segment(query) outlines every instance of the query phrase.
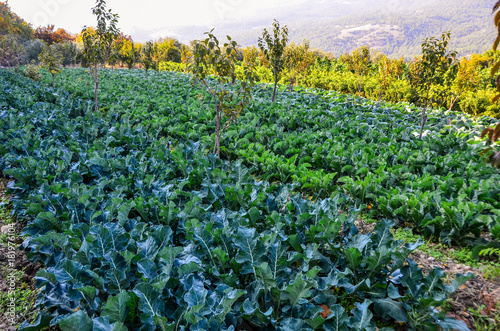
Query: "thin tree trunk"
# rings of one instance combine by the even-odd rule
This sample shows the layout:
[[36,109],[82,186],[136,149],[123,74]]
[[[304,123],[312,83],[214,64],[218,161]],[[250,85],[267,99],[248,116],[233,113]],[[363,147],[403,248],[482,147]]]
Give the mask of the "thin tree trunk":
[[99,84],[98,77],[97,64],[95,64],[94,69],[94,79],[95,85],[94,94],[94,98],[95,106],[94,111],[98,111],[98,88]]
[[221,114],[218,105],[216,105],[216,140],[213,153],[215,154],[215,152],[220,160],[220,148],[221,128]]
[[421,126],[419,137],[419,139],[422,139],[423,131],[426,121],[427,121],[426,106],[425,106],[423,110],[423,112]]
[[52,83],[54,90],[55,88],[55,74],[52,73],[52,82],[53,84]]
[[274,103],[276,99],[277,88],[278,80],[275,79],[274,89],[273,93],[272,102]]
[[421,128],[419,136],[419,139],[422,139],[423,131],[425,124],[427,120],[427,107],[429,103],[430,87],[429,85],[429,89],[428,87],[426,94],[425,102],[422,115]]
[[451,99],[449,110],[451,111],[454,105],[459,98],[461,94],[458,95],[454,98],[453,96]]

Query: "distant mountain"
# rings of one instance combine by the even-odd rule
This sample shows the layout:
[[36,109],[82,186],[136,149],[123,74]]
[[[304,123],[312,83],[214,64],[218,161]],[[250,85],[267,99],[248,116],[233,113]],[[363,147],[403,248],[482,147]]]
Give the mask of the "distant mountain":
[[[368,45],[392,57],[401,57],[410,58],[421,53],[421,43],[426,37],[440,36],[442,32],[452,30],[452,39],[450,49],[458,51],[461,56],[473,53],[481,53],[491,48],[495,31],[491,11],[494,0],[378,0],[364,1],[342,0],[317,0],[312,3],[293,5],[270,11],[260,13],[259,17],[236,22],[232,22],[217,26],[215,30],[216,35],[229,34],[243,46],[256,44],[264,26],[270,28],[274,18],[289,26],[291,39],[296,42],[308,39],[312,47],[333,52],[336,56],[364,45]],[[203,37],[203,33],[211,28],[200,26],[190,26],[171,29],[170,34],[185,42]]]

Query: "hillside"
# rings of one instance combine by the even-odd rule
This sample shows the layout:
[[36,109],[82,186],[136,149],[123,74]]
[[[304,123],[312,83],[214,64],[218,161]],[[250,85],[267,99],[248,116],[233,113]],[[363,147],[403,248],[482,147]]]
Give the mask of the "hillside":
[[[393,58],[405,57],[409,59],[420,53],[422,41],[427,37],[440,35],[444,31],[452,30],[452,40],[450,48],[458,51],[460,56],[475,53],[482,53],[491,48],[494,31],[493,18],[491,14],[492,0],[423,0],[418,2],[409,0],[374,0],[369,3],[355,0],[318,0],[306,2],[298,1],[269,10],[262,10],[245,18],[231,19],[230,13],[214,27],[217,35],[230,35],[243,46],[255,45],[264,28],[269,27],[275,18],[290,28],[290,36],[293,41],[300,42],[305,39],[310,40],[311,47],[332,52],[337,56],[364,45],[369,45]],[[152,38],[171,36],[185,43],[202,38],[204,32],[209,31],[214,26],[192,25],[173,27],[168,27],[168,21],[166,30],[158,31],[139,28],[132,35],[136,41],[144,42]],[[0,34],[13,34],[20,35],[25,39],[32,39],[33,31],[23,20],[9,10],[4,3],[0,1]]]
[[33,31],[31,27],[21,18],[10,10],[9,5],[5,2],[0,2],[0,36],[9,35],[15,36],[24,40],[33,38]]
[[[440,35],[444,31],[452,30],[452,41],[450,48],[458,51],[460,55],[483,52],[490,49],[494,28],[491,13],[492,2],[488,0],[428,0],[415,2],[408,0],[392,1],[374,0],[369,3],[358,1],[327,1],[318,0],[313,6],[301,4],[282,8],[282,10],[261,13],[258,18],[222,24],[216,27],[217,34],[230,34],[244,46],[256,44],[263,27],[269,27],[274,18],[289,26],[291,38],[295,43],[305,39],[310,40],[312,47],[333,52],[338,55],[367,44],[393,58],[403,56],[407,58],[420,54],[421,43],[427,37]],[[174,33],[184,42],[199,38],[208,27],[191,26],[174,29]]]
[[389,12],[381,12],[369,15],[361,14],[355,15],[341,19],[316,23],[310,27],[305,24],[298,26],[294,32],[293,38],[299,40],[313,35],[310,39],[312,45],[338,54],[366,44],[371,46],[393,57],[409,57],[420,53],[422,40],[427,37],[440,35],[444,31],[452,30],[452,41],[449,48],[456,50],[462,55],[474,53],[481,53],[491,48],[491,42],[494,29],[491,15],[491,1],[485,0],[441,0],[422,5],[402,6],[395,11]]

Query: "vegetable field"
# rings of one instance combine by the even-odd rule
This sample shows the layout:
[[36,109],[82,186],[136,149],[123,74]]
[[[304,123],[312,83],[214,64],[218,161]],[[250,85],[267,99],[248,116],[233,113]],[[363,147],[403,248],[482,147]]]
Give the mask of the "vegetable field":
[[[446,244],[484,245],[500,236],[500,173],[486,164],[475,147],[482,129],[494,122],[490,118],[474,119],[454,113],[430,112],[423,140],[417,139],[421,112],[412,106],[380,104],[317,89],[278,93],[278,103],[269,103],[273,88],[264,84],[254,87],[253,101],[240,118],[222,134],[220,160],[210,153],[214,141],[215,113],[209,105],[209,95],[191,83],[191,76],[174,73],[151,73],[148,80],[142,71],[101,70],[100,111],[94,112],[92,82],[83,70],[65,70],[57,77],[55,90],[48,81],[37,83],[7,70],[0,70],[0,171],[15,180],[9,184],[15,215],[28,223],[22,232],[29,259],[44,264],[36,277],[40,293],[36,302],[39,313],[35,322],[22,324],[21,330],[37,330],[56,325],[63,330],[434,330],[468,330],[464,322],[446,317],[439,309],[454,290],[474,275],[456,275],[455,280],[445,280],[445,273],[437,267],[426,274],[407,257],[423,242],[409,244],[395,240],[391,230],[395,227],[410,227]],[[362,233],[356,228],[357,219],[367,214],[378,221],[373,232]]]

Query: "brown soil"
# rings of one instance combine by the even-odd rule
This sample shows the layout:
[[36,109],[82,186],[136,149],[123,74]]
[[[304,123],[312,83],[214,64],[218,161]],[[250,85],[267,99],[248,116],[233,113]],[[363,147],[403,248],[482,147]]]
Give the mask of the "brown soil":
[[[33,290],[34,288],[34,276],[40,268],[40,265],[31,263],[27,259],[25,251],[19,250],[15,251],[15,258],[14,260],[6,258],[8,250],[6,245],[2,244],[0,247],[0,291],[3,295],[9,291],[9,287],[7,283],[6,275],[3,269],[5,268],[19,270],[24,270],[24,275],[19,284],[16,283],[16,286],[21,286],[22,283],[29,284]],[[5,178],[2,178],[0,173],[0,202],[6,202],[12,197],[6,194],[6,187],[9,181]],[[2,314],[0,317],[0,330],[10,331],[11,330],[16,330],[16,327],[12,325],[12,320],[8,319],[6,315]],[[27,316],[33,316],[32,312],[27,311],[26,316],[16,316],[14,320],[14,325],[18,325],[24,321]],[[21,231],[25,224],[14,222],[13,225],[17,234]],[[17,237],[16,244],[22,244],[22,239]],[[5,225],[0,219],[0,227]],[[9,262],[14,264],[9,266]]]
[[[477,310],[477,307],[484,306],[481,312],[482,316],[487,317],[500,316],[500,311],[495,311],[500,301],[500,278],[493,281],[485,279],[483,270],[457,263],[450,259],[445,263],[442,262],[421,252],[417,251],[409,256],[415,262],[427,273],[436,266],[445,271],[451,282],[457,273],[464,274],[471,272],[477,276],[470,280],[460,287],[452,294],[447,316],[451,317],[464,321],[471,330],[475,330],[474,321],[469,311],[469,308]],[[362,219],[358,219],[355,223],[361,234],[370,233],[374,231],[375,223],[365,223]]]
[[438,267],[445,271],[452,280],[457,273],[464,274],[471,272],[477,276],[470,280],[460,287],[452,294],[448,316],[464,321],[471,330],[475,330],[474,326],[474,322],[468,308],[475,309],[483,305],[485,305],[481,312],[482,315],[491,317],[498,314],[496,308],[500,302],[500,280],[491,281],[484,278],[484,274],[482,270],[463,265],[450,260],[445,263],[437,261],[421,252],[416,252],[409,257],[417,263],[427,272],[433,268]]

